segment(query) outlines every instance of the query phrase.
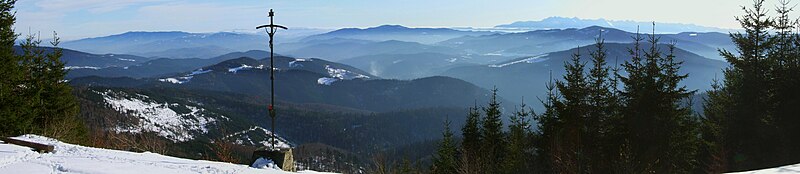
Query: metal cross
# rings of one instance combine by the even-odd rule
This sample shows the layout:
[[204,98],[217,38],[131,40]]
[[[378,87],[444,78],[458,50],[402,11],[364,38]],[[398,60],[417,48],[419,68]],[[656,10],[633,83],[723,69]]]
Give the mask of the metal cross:
[[270,19],[270,24],[258,26],[256,29],[266,28],[265,29],[270,39],[269,41],[270,55],[270,69],[271,91],[271,102],[268,107],[268,111],[272,121],[271,141],[270,141],[273,151],[275,148],[275,138],[276,140],[275,131],[275,120],[276,114],[274,106],[274,69],[275,71],[274,64],[274,60],[273,39],[274,35],[278,29],[283,29],[288,30],[288,28],[280,25],[273,24],[274,11],[271,8],[268,15]]

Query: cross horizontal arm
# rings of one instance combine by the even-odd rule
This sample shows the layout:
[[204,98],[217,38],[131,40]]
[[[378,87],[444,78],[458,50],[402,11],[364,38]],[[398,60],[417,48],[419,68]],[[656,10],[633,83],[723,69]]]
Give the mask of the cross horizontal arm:
[[263,25],[256,27],[256,29],[265,28],[265,27],[276,28],[280,28],[288,30],[288,28],[280,25],[266,24],[268,25]]

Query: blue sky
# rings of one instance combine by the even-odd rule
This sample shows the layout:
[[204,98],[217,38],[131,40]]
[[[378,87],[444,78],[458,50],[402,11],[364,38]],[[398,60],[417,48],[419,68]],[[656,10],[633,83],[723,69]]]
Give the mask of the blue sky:
[[253,27],[267,22],[266,13],[271,7],[277,12],[276,23],[295,28],[301,27],[316,28],[369,27],[385,24],[397,24],[416,27],[486,27],[518,21],[537,20],[552,16],[575,17],[593,19],[602,18],[616,20],[654,21],[663,22],[688,23],[726,28],[734,28],[739,26],[733,17],[742,14],[740,6],[750,4],[752,0],[504,0],[397,0],[393,1],[321,0],[174,0],[18,0],[16,9],[18,21],[16,25],[17,32],[25,34],[29,31],[46,33],[57,31],[62,38],[73,39],[122,33],[128,31],[178,31],[201,32],[236,31],[255,31]]

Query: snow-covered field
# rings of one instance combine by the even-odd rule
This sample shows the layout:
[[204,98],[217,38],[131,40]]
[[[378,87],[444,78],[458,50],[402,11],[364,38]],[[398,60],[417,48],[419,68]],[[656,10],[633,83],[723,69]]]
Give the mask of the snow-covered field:
[[[199,160],[193,160],[173,157],[147,152],[141,153],[86,147],[64,143],[50,138],[34,135],[23,135],[14,139],[36,142],[55,146],[55,152],[41,154],[33,151],[29,148],[10,144],[0,143],[0,173],[17,174],[62,173],[81,173],[85,174],[104,173],[136,173],[157,174],[164,173],[171,174],[194,173],[236,173],[283,174],[292,173],[274,169],[266,168],[262,169],[236,164]],[[301,171],[300,173],[320,173],[312,171]]]

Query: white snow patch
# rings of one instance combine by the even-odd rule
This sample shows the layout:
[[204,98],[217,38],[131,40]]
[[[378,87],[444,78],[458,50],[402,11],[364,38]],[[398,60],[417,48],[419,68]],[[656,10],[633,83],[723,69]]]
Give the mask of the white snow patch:
[[548,55],[549,54],[543,54],[541,55],[535,56],[506,63],[497,65],[499,64],[489,65],[489,67],[491,67],[498,68],[507,66],[520,63],[534,63],[541,62],[548,59],[544,59],[541,57],[544,57]]
[[[224,139],[233,138],[237,138],[233,141],[237,144],[242,145],[258,145],[269,146],[271,145],[269,141],[271,135],[271,131],[259,126],[254,126],[249,129],[238,132],[225,136]],[[288,141],[281,137],[280,135],[276,134],[276,138],[275,143],[277,148],[292,148]],[[246,133],[255,132],[260,130],[259,134],[262,133],[267,139],[260,141],[256,142],[251,139],[251,137]]]
[[244,70],[253,68],[254,67],[244,64],[242,64],[242,65],[238,67],[231,68],[230,67],[228,71],[232,73],[236,73],[241,70]]
[[765,174],[786,173],[800,173],[800,164],[792,164],[794,165],[789,165],[771,168],[758,170],[740,172],[732,173],[730,174]]
[[312,59],[307,59],[295,58],[295,60],[290,62],[289,61],[289,66],[292,67],[303,67],[303,65],[296,62],[301,62],[312,61]]
[[329,65],[325,65],[327,66],[325,67],[331,77],[332,77],[345,80],[349,80],[359,78],[368,78],[370,77],[360,74],[356,73],[343,69],[338,69],[334,68]]
[[[139,153],[82,146],[65,143],[54,139],[36,135],[24,135],[14,138],[21,140],[51,145],[55,146],[55,151],[50,153],[37,153],[26,147],[10,144],[0,144],[0,173],[79,173],[83,174],[128,173],[159,173],[182,174],[211,173],[232,173],[255,174],[288,174],[293,173],[271,168],[260,169],[238,164],[200,160],[194,160],[167,156],[149,152]],[[300,173],[321,173],[313,171],[301,171]]]
[[[135,62],[137,60],[131,59],[118,58],[118,60],[127,61]],[[113,54],[109,56],[115,56]]]
[[177,84],[182,84],[189,81],[187,80],[189,79],[183,80],[179,80],[175,78],[165,78],[163,79],[159,79],[159,81],[163,82],[167,82]]
[[199,69],[194,71],[189,74],[191,76],[203,74],[213,71],[211,70],[204,70],[201,68]]
[[129,95],[123,92],[115,92],[108,90],[104,92],[94,91],[97,93],[103,95],[104,100],[115,110],[121,113],[125,113],[138,118],[138,123],[124,126],[119,125],[112,131],[119,132],[137,133],[148,132],[153,132],[161,136],[176,142],[182,142],[192,140],[195,136],[190,132],[208,133],[207,126],[214,124],[217,120],[206,115],[206,109],[192,106],[182,105],[190,111],[187,113],[178,113],[171,108],[182,106],[176,103],[159,103],[149,98],[149,96],[139,94]]
[[323,77],[318,79],[318,84],[325,85],[329,85],[339,80],[350,80],[358,78],[369,78],[369,76],[352,72],[344,69],[340,69],[334,68],[330,65],[326,65],[326,70],[327,70],[330,77]]
[[67,70],[76,69],[93,69],[98,70],[96,69],[101,69],[100,67],[86,66],[66,66],[63,68]]
[[258,158],[250,167],[261,169],[268,169],[266,168],[279,170],[281,169],[271,160],[266,158],[261,157],[263,158]]
[[459,59],[457,58],[450,58],[445,60],[451,63],[453,63],[457,61]]
[[[196,70],[185,76],[177,77],[173,78],[169,78],[159,79],[158,80],[162,82],[167,82],[177,84],[181,84],[189,82],[193,77],[193,76],[202,74],[207,73],[213,71],[211,70],[203,70],[202,68],[197,70]],[[127,69],[127,67],[124,68]]]
[[340,79],[325,77],[323,77],[318,79],[317,83],[323,85],[330,85],[335,82],[339,80]]

